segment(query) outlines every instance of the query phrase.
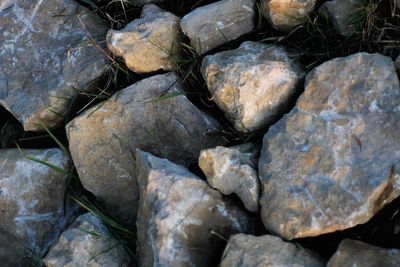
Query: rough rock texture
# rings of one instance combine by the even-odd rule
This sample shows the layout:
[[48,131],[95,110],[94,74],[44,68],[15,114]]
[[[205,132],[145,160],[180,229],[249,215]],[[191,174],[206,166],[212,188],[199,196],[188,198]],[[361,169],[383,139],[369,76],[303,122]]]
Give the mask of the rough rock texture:
[[0,104],[10,111],[23,125],[25,130],[30,131],[44,130],[37,124],[43,121],[51,128],[64,119],[58,114],[63,114],[67,109],[71,97],[81,91],[89,90],[89,84],[103,74],[108,69],[104,54],[89,41],[88,33],[94,38],[105,33],[105,29],[92,14],[72,0],[1,0],[0,5],[0,28],[2,32],[0,36]]
[[154,4],[144,5],[140,18],[135,20],[130,23],[122,30],[109,30],[107,34],[107,44],[110,51],[118,56],[123,57],[128,67],[133,71],[139,73],[147,73],[156,71],[161,69],[166,70],[173,70],[178,68],[176,61],[179,57],[183,35],[180,30],[180,18],[172,14],[161,9]]
[[258,174],[256,170],[256,166],[255,159],[257,151],[253,144],[246,144],[239,146],[230,148],[219,146],[213,149],[202,150],[200,154],[199,165],[202,170],[205,174],[208,182],[210,186],[218,190],[222,193],[226,195],[234,193],[240,197],[247,210],[254,212],[258,211],[259,204],[260,184],[258,178]]
[[255,4],[255,0],[223,0],[208,5],[197,8],[182,18],[181,23],[181,27],[184,34],[188,36],[191,44],[200,55],[227,42],[235,39],[244,34],[251,32],[254,28]]
[[23,153],[16,149],[5,149],[0,151],[0,252],[1,266],[19,266],[24,256],[36,255],[40,257],[48,250],[52,242],[56,239],[67,223],[74,209],[70,205],[66,205],[66,217],[64,217],[64,197],[66,188],[64,176],[49,167],[26,158],[25,155],[29,155],[37,159],[45,161],[60,168],[68,170],[71,166],[70,157],[58,149],[36,150],[27,150]]
[[279,30],[284,31],[290,31],[295,27],[307,21],[309,15],[313,10],[316,4],[316,0],[261,0],[261,7],[264,15],[268,20],[273,27]]
[[324,262],[319,256],[308,250],[294,244],[284,241],[278,237],[270,235],[266,235],[257,237],[256,236],[241,234],[238,234],[231,236],[225,250],[220,267],[279,267],[284,266],[303,267],[320,267],[324,266]]
[[252,42],[244,42],[238,49],[234,50],[226,51],[213,55],[205,57],[202,63],[201,70],[203,76],[206,81],[208,89],[211,93],[214,101],[225,113],[227,118],[232,122],[237,130],[245,132],[256,130],[273,122],[280,113],[286,106],[296,93],[296,87],[302,76],[302,71],[296,59],[296,56],[288,52],[282,47],[274,45],[268,45]]
[[74,267],[78,266],[97,267],[117,267],[128,266],[129,262],[128,256],[121,244],[117,245],[119,241],[114,239],[110,234],[102,221],[90,213],[87,213],[77,218],[62,234],[57,241],[51,248],[44,260],[46,267]]
[[[198,160],[199,154],[202,149],[213,147],[219,144],[224,144],[224,140],[218,135],[219,126],[216,121],[198,109],[183,95],[174,96],[172,95],[184,91],[181,82],[175,73],[162,74],[145,79],[118,92],[110,99],[94,107],[72,121],[66,127],[71,154],[84,187],[91,192],[112,211],[125,222],[133,222],[136,212],[138,197],[136,182],[134,175],[134,161],[130,149],[138,148],[169,159],[180,164],[187,165]],[[167,97],[161,101],[158,97]]]
[[351,267],[355,266],[372,267],[380,266],[391,267],[396,267],[400,266],[400,249],[388,249],[377,247],[364,243],[360,241],[345,239],[340,244],[337,251],[330,259],[326,267]]
[[212,266],[213,262],[218,260],[219,254],[222,250],[225,242],[221,237],[228,238],[231,234],[248,231],[249,221],[245,213],[241,210],[222,198],[219,192],[209,187],[207,183],[191,173],[186,169],[167,160],[155,157],[148,153],[136,151],[138,179],[140,189],[140,201],[137,226],[140,266],[192,266],[205,267]]
[[306,77],[305,91],[292,111],[276,124],[272,126],[265,136],[259,164],[259,172],[262,185],[262,196],[260,200],[262,219],[267,229],[287,239],[319,235],[349,228],[367,222],[374,214],[400,194],[400,177],[398,173],[400,166],[400,140],[398,134],[400,130],[400,90],[392,59],[378,54],[358,53],[347,57],[334,59],[326,62],[315,69]]

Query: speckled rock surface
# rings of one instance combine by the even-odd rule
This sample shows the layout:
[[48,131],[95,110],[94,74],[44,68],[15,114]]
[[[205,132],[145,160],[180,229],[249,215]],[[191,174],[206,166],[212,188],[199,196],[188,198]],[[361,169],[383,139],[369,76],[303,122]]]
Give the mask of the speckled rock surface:
[[130,261],[127,254],[122,245],[117,245],[119,241],[114,239],[100,219],[89,213],[87,213],[77,218],[62,234],[57,241],[51,248],[44,260],[46,267],[74,267],[78,266],[95,267],[124,267],[129,266]]
[[135,155],[137,159],[138,180],[140,188],[140,201],[137,226],[138,231],[139,259],[141,266],[213,266],[210,264],[217,261],[225,242],[221,237],[228,238],[231,234],[248,231],[249,221],[245,213],[241,210],[222,198],[219,192],[209,187],[207,183],[191,173],[186,169],[167,160],[155,157],[148,153],[137,151]]
[[255,0],[222,0],[208,5],[197,8],[182,18],[181,23],[182,32],[189,37],[191,45],[192,45],[200,55],[227,42],[235,39],[243,35],[252,31],[255,26],[254,24],[255,8]]
[[205,57],[202,63],[201,70],[203,76],[207,84],[208,89],[217,105],[224,111],[226,116],[234,125],[237,130],[244,132],[250,132],[266,126],[275,120],[293,97],[295,95],[297,86],[302,77],[302,71],[297,61],[296,55],[290,53],[282,47],[275,45],[268,45],[252,42],[244,42],[238,49],[226,51],[213,55]]
[[218,134],[220,129],[218,123],[206,114],[198,109],[183,95],[174,96],[163,100],[155,101],[158,97],[184,91],[181,82],[177,75],[172,73],[157,75],[140,81],[118,92],[110,99],[90,109],[69,123],[66,128],[71,154],[83,185],[86,189],[90,191],[111,211],[124,221],[132,223],[136,213],[138,194],[134,172],[134,161],[130,149],[138,148],[169,159],[175,162],[186,165],[197,162],[201,150],[226,143]]
[[306,78],[305,91],[298,100],[295,108],[276,124],[272,126],[264,137],[259,166],[259,174],[262,185],[262,196],[260,200],[262,219],[267,229],[287,239],[315,236],[349,228],[366,222],[378,211],[400,194],[400,178],[398,171],[400,160],[400,140],[398,136],[400,129],[400,90],[393,63],[390,58],[377,54],[358,53],[347,57],[330,60],[311,71]]
[[238,234],[231,236],[225,249],[220,266],[221,267],[281,267],[285,266],[308,267],[321,267],[325,266],[324,261],[319,256],[308,250],[294,244],[284,241],[278,237],[270,235],[258,236],[258,237],[251,235]]
[[33,131],[44,130],[37,124],[43,121],[50,127],[55,126],[64,119],[55,113],[64,114],[68,107],[70,98],[80,91],[87,91],[91,82],[100,77],[108,68],[104,54],[89,41],[88,32],[94,39],[105,33],[105,27],[99,24],[98,19],[91,15],[82,7],[72,0],[1,0],[0,5],[0,27],[2,31],[0,38],[1,47],[0,54],[0,104],[10,111],[23,125],[26,131]]
[[177,62],[180,52],[183,35],[180,29],[180,18],[169,12],[163,10],[153,4],[148,4],[143,7],[140,18],[129,23],[126,27],[121,30],[109,30],[107,34],[107,44],[110,51],[118,56],[123,57],[128,67],[133,71],[139,73],[147,73],[156,71],[162,69],[167,71],[177,69],[178,65]]

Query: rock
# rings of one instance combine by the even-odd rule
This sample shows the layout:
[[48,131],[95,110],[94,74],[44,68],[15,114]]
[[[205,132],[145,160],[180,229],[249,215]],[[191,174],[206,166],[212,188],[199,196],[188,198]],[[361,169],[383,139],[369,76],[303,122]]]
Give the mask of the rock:
[[182,18],[181,23],[181,28],[184,34],[188,36],[191,44],[199,54],[203,54],[229,41],[236,39],[241,36],[252,31],[255,26],[254,23],[255,10],[254,12],[255,0],[223,0],[208,5],[197,8]]
[[201,150],[226,143],[218,134],[220,130],[217,122],[209,116],[195,107],[184,95],[178,95],[184,90],[181,81],[177,75],[172,73],[157,75],[140,81],[118,92],[110,99],[90,109],[70,122],[66,127],[71,154],[84,187],[91,192],[111,211],[122,220],[128,223],[133,223],[137,208],[138,194],[134,172],[134,161],[130,149],[139,148],[161,157],[165,157],[177,163],[187,165],[197,162]]
[[136,164],[138,181],[140,189],[140,199],[137,224],[138,242],[138,253],[140,266],[210,266],[218,257],[223,248],[225,241],[221,238],[228,238],[231,234],[248,231],[249,225],[249,219],[243,211],[222,198],[219,192],[209,187],[207,183],[191,173],[185,168],[175,164],[165,159],[158,158],[146,152],[137,151],[135,155],[137,160]]
[[72,0],[2,0],[0,4],[0,28],[4,29],[0,37],[1,48],[0,53],[0,104],[10,111],[22,124],[26,131],[39,131],[43,130],[37,123],[44,122],[49,127],[53,127],[64,120],[62,116],[68,108],[69,100],[80,92],[89,90],[92,82],[100,77],[108,68],[105,55],[90,40],[89,35],[94,38],[105,33],[105,28],[98,23],[99,19]]
[[383,207],[400,194],[400,178],[398,171],[400,164],[400,141],[398,137],[400,130],[400,90],[392,59],[379,54],[358,53],[347,57],[334,59],[326,62],[315,69],[306,77],[305,91],[299,99],[295,108],[276,124],[271,127],[265,136],[259,164],[259,173],[262,186],[262,195],[260,201],[262,219],[267,229],[287,239],[315,236],[349,228],[366,222]]
[[182,47],[181,43],[183,36],[180,30],[180,18],[172,14],[161,9],[154,4],[144,5],[140,18],[135,20],[130,23],[122,30],[109,30],[107,34],[107,44],[110,51],[118,56],[123,57],[126,63],[128,68],[137,73],[147,73],[156,71],[161,69],[166,70],[173,70],[177,69],[178,65],[176,61],[179,56]]
[[310,13],[312,12],[315,6],[317,0],[261,0],[261,8],[264,15],[267,18],[273,28],[283,31],[290,31],[297,26],[306,22]]
[[241,234],[238,234],[231,236],[225,250],[220,267],[271,267],[288,266],[321,267],[325,266],[324,261],[319,256],[308,250],[291,243],[282,241],[278,236],[267,235],[256,237],[256,236]]
[[[26,158],[25,154],[16,149],[1,149],[0,154],[0,252],[1,266],[20,266],[23,257],[36,256],[41,257],[46,253],[50,246],[67,224],[75,210],[68,202],[64,211],[64,199],[66,188],[66,176],[42,164]],[[72,167],[69,156],[58,149],[46,149],[44,150],[23,150],[26,154],[35,158],[49,163],[66,170]]]
[[388,249],[377,247],[364,243],[360,241],[345,239],[340,244],[337,251],[330,259],[326,267],[348,267],[355,266],[372,267],[376,266],[395,267],[400,266],[400,249]]
[[268,45],[252,42],[245,42],[237,49],[223,52],[213,55],[205,57],[202,63],[201,70],[203,76],[206,81],[208,89],[211,93],[214,101],[225,113],[227,118],[233,123],[235,128],[239,131],[248,132],[254,131],[275,121],[282,111],[293,98],[296,92],[296,87],[303,75],[295,55],[291,54],[282,47],[275,45]]
[[199,165],[202,170],[205,174],[208,182],[210,186],[218,190],[223,194],[228,195],[234,193],[241,199],[247,209],[252,212],[258,211],[259,205],[258,206],[260,187],[254,159],[257,152],[253,144],[245,144],[240,146],[229,148],[218,146],[213,149],[202,150],[200,154]]
[[62,234],[56,243],[51,248],[44,260],[45,265],[48,267],[79,266],[89,266],[93,267],[98,266],[117,267],[128,266],[129,262],[128,256],[121,244],[117,245],[120,241],[114,239],[105,226],[102,221],[90,213],[87,213],[77,218]]
[[396,58],[395,62],[395,66],[399,80],[400,78],[400,55]]

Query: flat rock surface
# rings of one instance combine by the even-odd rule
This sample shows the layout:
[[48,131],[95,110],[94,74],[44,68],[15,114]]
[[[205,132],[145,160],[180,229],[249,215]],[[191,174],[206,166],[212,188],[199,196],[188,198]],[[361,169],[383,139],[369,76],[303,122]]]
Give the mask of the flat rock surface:
[[400,194],[400,177],[398,173],[400,166],[400,140],[398,136],[400,129],[400,89],[392,59],[378,54],[358,53],[347,57],[330,60],[311,71],[306,78],[305,91],[299,99],[295,108],[276,124],[272,126],[264,137],[259,166],[259,172],[262,185],[262,196],[260,200],[262,219],[267,229],[287,239],[315,236],[349,228],[366,222],[378,211]]

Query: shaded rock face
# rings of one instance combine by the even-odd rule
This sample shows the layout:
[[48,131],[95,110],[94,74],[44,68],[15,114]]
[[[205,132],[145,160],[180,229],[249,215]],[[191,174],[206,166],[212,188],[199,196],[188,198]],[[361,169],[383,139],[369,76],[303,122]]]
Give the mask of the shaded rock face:
[[308,250],[294,244],[284,241],[278,237],[270,235],[257,236],[242,234],[237,234],[230,237],[221,262],[220,267],[271,267],[288,266],[321,267],[325,266],[324,261],[319,256]]
[[210,186],[218,190],[223,194],[228,195],[234,193],[242,200],[247,210],[254,212],[258,211],[258,204],[260,191],[260,187],[254,159],[255,159],[256,149],[253,144],[246,144],[239,146],[230,148],[219,146],[213,149],[202,150],[200,154],[199,165],[206,176]]
[[400,96],[399,82],[391,58],[377,54],[358,53],[347,57],[334,59],[326,62],[315,69],[306,77],[305,91],[292,111],[270,129],[264,137],[259,166],[259,172],[262,185],[262,196],[260,200],[262,219],[267,229],[287,239],[314,236],[345,229],[367,222],[375,213],[399,195],[400,191],[400,178],[398,172],[400,161],[400,142],[398,136],[400,129],[400,110],[399,106]]
[[154,4],[144,5],[140,18],[135,20],[130,23],[122,30],[109,30],[107,34],[107,44],[110,51],[118,56],[123,57],[126,63],[128,68],[137,73],[147,73],[156,71],[162,69],[167,71],[177,69],[177,61],[181,48],[181,40],[183,36],[179,27],[180,18],[172,14],[161,9]]
[[255,26],[254,23],[255,9],[255,0],[223,0],[208,5],[197,8],[182,18],[181,23],[181,28],[184,34],[189,37],[191,45],[192,45],[200,55],[227,42],[235,39],[243,35],[252,31]]
[[395,65],[397,73],[397,74],[400,80],[400,55],[396,58],[395,63]]
[[226,141],[216,134],[220,131],[218,123],[213,119],[195,107],[183,94],[162,100],[156,100],[162,96],[166,96],[184,91],[181,82],[177,75],[172,73],[162,75],[158,75],[142,80],[135,84],[118,92],[109,100],[94,107],[72,121],[66,127],[70,150],[82,183],[85,188],[90,191],[111,211],[124,221],[132,223],[136,214],[137,202],[139,197],[134,172],[134,161],[130,149],[138,148],[169,159],[175,162],[186,165],[197,161],[201,149],[213,147]]
[[191,173],[186,169],[167,160],[155,157],[148,153],[136,151],[138,179],[140,189],[140,201],[137,224],[138,234],[139,258],[141,266],[212,266],[213,261],[219,257],[224,241],[218,235],[226,238],[235,232],[248,232],[249,221],[245,213],[241,210],[222,198],[221,194],[208,186],[206,182]]
[[19,266],[21,260],[26,256],[37,256],[42,257],[47,251],[52,243],[67,224],[73,210],[69,204],[64,211],[64,198],[66,187],[65,181],[66,177],[50,168],[26,158],[25,154],[40,160],[45,161],[60,168],[68,170],[71,166],[70,157],[58,149],[36,150],[24,150],[25,155],[16,149],[2,149],[0,153],[0,252],[1,266]]
[[337,250],[333,256],[332,256],[327,264],[327,267],[347,267],[358,266],[373,267],[377,266],[394,267],[400,266],[400,249],[388,249],[377,247],[364,243],[360,241],[345,239],[340,244]]
[[316,0],[261,0],[261,7],[264,15],[268,20],[273,27],[279,30],[284,31],[290,31],[295,27],[307,21],[309,15],[313,10],[316,4]]
[[62,234],[57,241],[51,248],[44,260],[46,267],[62,267],[67,266],[71,267],[78,266],[98,267],[102,266],[117,267],[129,266],[129,261],[128,256],[121,244],[117,245],[120,241],[114,239],[110,234],[102,221],[90,213],[87,213],[77,218]]
[[95,38],[105,32],[104,27],[98,24],[97,20],[85,9],[72,0],[5,0],[0,2],[0,28],[4,29],[0,37],[2,48],[0,52],[0,104],[10,111],[23,125],[26,131],[34,131],[43,130],[37,124],[42,121],[52,128],[64,119],[58,114],[63,114],[67,109],[71,97],[81,91],[88,91],[90,83],[101,76],[107,69],[105,55],[89,41],[88,34]]
[[248,132],[256,130],[273,122],[280,113],[286,106],[296,93],[296,87],[302,76],[302,72],[300,67],[296,60],[296,56],[291,54],[281,47],[274,45],[268,45],[252,42],[244,42],[238,49],[234,50],[226,51],[213,55],[205,57],[202,63],[201,70],[203,76],[206,81],[208,89],[211,93],[214,101],[224,111],[227,118],[233,123],[235,128],[239,131]]

